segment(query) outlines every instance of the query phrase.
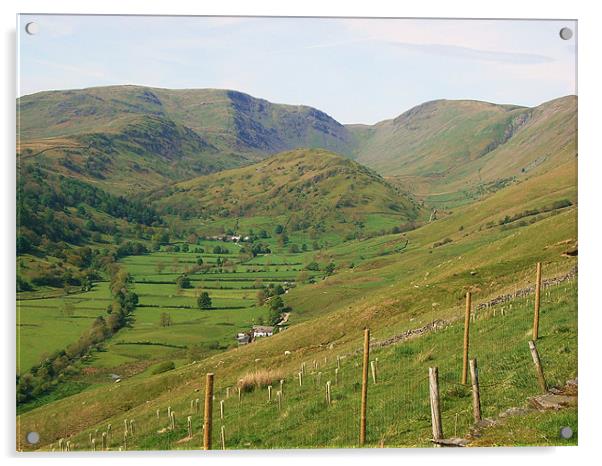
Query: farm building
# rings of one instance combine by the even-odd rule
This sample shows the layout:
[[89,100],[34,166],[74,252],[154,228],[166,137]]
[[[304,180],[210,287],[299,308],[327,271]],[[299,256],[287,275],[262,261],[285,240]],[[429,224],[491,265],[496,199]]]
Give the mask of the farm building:
[[245,345],[251,342],[251,335],[247,333],[238,333],[236,337],[236,339],[239,345]]
[[270,326],[265,326],[255,325],[252,329],[253,338],[261,337],[272,336],[274,331],[274,327]]

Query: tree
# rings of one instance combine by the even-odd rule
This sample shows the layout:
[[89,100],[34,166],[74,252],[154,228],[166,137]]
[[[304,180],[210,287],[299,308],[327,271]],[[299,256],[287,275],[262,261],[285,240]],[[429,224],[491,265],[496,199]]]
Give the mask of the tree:
[[160,316],[160,321],[159,323],[161,327],[167,327],[172,325],[172,320],[170,314],[163,312]]
[[331,275],[334,273],[335,269],[336,266],[335,266],[334,262],[330,262],[326,267],[325,269],[326,275],[330,276]]
[[281,316],[280,309],[270,309],[269,316],[269,320],[272,325],[276,324],[281,320]]
[[185,274],[183,274],[176,279],[176,284],[179,289],[188,289],[192,287],[191,281],[189,277]]
[[212,306],[212,301],[208,293],[206,292],[201,292],[197,300],[197,304],[200,310],[201,309],[210,309]]
[[276,310],[280,311],[284,308],[284,304],[283,300],[280,296],[276,296],[271,300],[270,305],[271,310]]
[[274,231],[276,235],[279,235],[283,233],[284,229],[285,228],[281,225],[279,224],[275,227]]
[[307,270],[314,271],[319,271],[319,265],[316,261],[309,263],[306,267]]

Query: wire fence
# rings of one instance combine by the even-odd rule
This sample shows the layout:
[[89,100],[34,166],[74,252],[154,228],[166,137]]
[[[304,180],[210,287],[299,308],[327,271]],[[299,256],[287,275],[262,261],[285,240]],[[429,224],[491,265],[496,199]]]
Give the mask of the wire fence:
[[[292,372],[283,374],[274,371],[270,381],[249,391],[242,390],[236,385],[221,385],[218,378],[213,400],[212,448],[270,448],[353,447],[358,445],[362,362],[362,353],[330,354],[305,361]],[[429,326],[425,331],[407,333],[401,338],[371,342],[367,419],[367,445],[372,446],[425,446],[431,442],[431,410],[429,398],[428,367],[438,366],[442,421],[445,437],[465,437],[474,425],[470,384],[461,384],[463,322],[456,320]],[[494,418],[507,409],[524,404],[526,397],[540,393],[527,343],[531,336],[534,299],[532,292],[523,292],[523,283],[518,283],[511,292],[513,298],[474,304],[470,316],[469,357],[478,359],[482,416]],[[203,421],[203,392],[193,392],[187,399],[159,406],[150,401],[144,409],[134,410],[120,421],[55,442],[48,448],[55,451],[154,449],[199,449],[202,445]],[[541,336],[540,347],[543,365],[551,384],[559,386],[576,374],[576,311],[577,271],[566,272],[549,268],[543,283],[541,298]],[[256,370],[270,372],[258,364]],[[533,273],[524,281],[533,280]]]

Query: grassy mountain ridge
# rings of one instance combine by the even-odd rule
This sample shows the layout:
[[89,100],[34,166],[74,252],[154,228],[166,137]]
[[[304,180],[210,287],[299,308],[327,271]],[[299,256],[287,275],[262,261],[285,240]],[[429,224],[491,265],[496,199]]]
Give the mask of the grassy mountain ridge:
[[[164,157],[167,151],[172,155],[186,155],[192,167],[176,162],[175,167],[157,167],[155,171],[165,178],[170,178],[169,171],[175,169],[180,179],[233,166],[247,164],[271,154],[299,147],[321,147],[341,152],[348,151],[351,139],[345,127],[324,113],[311,107],[276,104],[235,91],[210,89],[188,90],[173,90],[149,88],[138,86],[111,86],[76,90],[43,92],[22,97],[17,102],[19,140],[19,152],[29,149],[33,151],[43,145],[48,152],[53,138],[57,138],[55,152],[64,154],[70,140],[72,145],[101,134],[110,139],[102,148],[105,154],[115,152],[119,154],[109,142],[131,143],[133,154],[140,155]],[[125,149],[124,158],[131,154]],[[181,145],[180,138],[189,144]],[[106,178],[114,178],[110,171]]]
[[164,212],[192,217],[246,217],[287,215],[292,231],[299,230],[327,228],[334,226],[352,228],[359,223],[366,221],[366,216],[371,214],[394,218],[400,223],[416,220],[421,213],[420,207],[409,197],[388,183],[379,175],[365,167],[345,157],[321,149],[299,149],[294,151],[281,153],[250,166],[224,171],[182,182],[153,194],[156,206]]
[[567,96],[530,108],[507,105],[497,105],[484,102],[439,100],[425,103],[406,112],[394,119],[381,122],[373,126],[354,125],[349,127],[358,142],[354,154],[355,159],[397,180],[406,189],[435,202],[453,204],[473,199],[476,195],[493,191],[517,179],[531,176],[535,171],[542,172],[566,162],[576,155],[576,96]]
[[[395,118],[372,125],[342,125],[324,112],[307,106],[276,104],[237,91],[213,89],[188,89],[174,90],[133,86],[111,86],[77,90],[44,92],[22,97],[17,101],[20,141],[18,152],[44,150],[43,155],[68,158],[70,153],[78,150],[84,155],[93,149],[100,165],[108,165],[104,159],[113,153],[115,168],[106,167],[102,184],[110,190],[114,181],[122,190],[125,186],[118,174],[128,178],[148,177],[151,189],[163,183],[253,163],[276,153],[298,148],[322,148],[350,157],[392,178],[406,190],[415,192],[439,205],[465,203],[540,170],[550,168],[566,161],[576,152],[576,96],[566,96],[532,108],[468,100],[437,100],[418,105]],[[98,144],[89,147],[85,141],[95,136]],[[136,172],[137,164],[148,171]],[[84,160],[75,160],[73,165],[81,165]],[[133,190],[145,189],[142,183]],[[71,172],[70,176],[87,176]]]

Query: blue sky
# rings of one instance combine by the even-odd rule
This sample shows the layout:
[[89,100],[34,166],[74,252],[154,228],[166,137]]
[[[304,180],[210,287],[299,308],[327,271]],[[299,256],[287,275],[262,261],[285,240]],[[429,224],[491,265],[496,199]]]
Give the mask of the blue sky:
[[[575,93],[576,38],[563,42],[557,33],[565,25],[575,30],[576,24],[570,21],[368,19],[159,17],[109,16],[47,16],[21,15],[19,19],[19,95],[25,95],[44,90],[80,88],[118,84],[135,84],[169,88],[225,88],[238,90],[279,103],[311,105],[325,111],[342,123],[372,123],[395,116],[416,105],[432,99],[472,99],[532,106],[557,97]],[[39,31],[34,37],[23,33],[24,25],[31,21],[38,23]]]

